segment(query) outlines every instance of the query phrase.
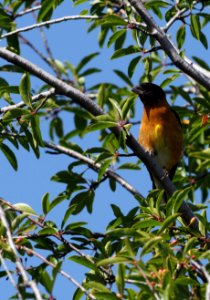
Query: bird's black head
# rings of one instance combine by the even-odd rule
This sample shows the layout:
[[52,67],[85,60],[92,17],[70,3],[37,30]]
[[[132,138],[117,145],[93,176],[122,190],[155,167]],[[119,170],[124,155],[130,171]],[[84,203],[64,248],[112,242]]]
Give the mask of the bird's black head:
[[134,93],[138,94],[140,98],[144,105],[153,106],[159,105],[165,98],[165,93],[161,87],[155,84],[151,83],[143,83],[139,85],[134,87],[132,90]]

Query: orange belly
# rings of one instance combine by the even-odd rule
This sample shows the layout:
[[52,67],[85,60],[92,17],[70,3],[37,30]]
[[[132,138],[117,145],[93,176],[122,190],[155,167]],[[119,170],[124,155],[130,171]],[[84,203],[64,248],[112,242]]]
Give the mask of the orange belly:
[[170,110],[169,106],[146,108],[143,113],[142,122],[140,129],[139,136],[139,143],[143,146],[145,150],[155,155],[157,160],[161,167],[169,171],[178,163],[180,158],[182,154],[182,130],[180,125],[174,113]]

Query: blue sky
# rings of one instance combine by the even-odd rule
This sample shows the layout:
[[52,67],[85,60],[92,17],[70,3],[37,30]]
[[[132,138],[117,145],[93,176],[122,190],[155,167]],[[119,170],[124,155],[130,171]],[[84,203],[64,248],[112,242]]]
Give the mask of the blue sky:
[[[37,213],[41,214],[41,198],[45,192],[49,192],[52,199],[65,188],[61,184],[50,181],[51,176],[62,169],[66,169],[72,159],[63,155],[47,155],[43,149],[39,160],[37,160],[33,153],[20,149],[18,152],[13,149],[16,154],[19,166],[18,170],[16,173],[8,163],[4,156],[0,153],[0,170],[1,196],[12,203],[24,202],[32,206]],[[49,44],[55,58],[61,61],[69,61],[75,65],[86,55],[99,50],[100,56],[96,57],[90,65],[103,69],[103,72],[88,77],[86,85],[87,87],[103,81],[111,81],[123,86],[125,84],[113,73],[113,69],[118,69],[127,71],[127,67],[130,57],[113,60],[109,60],[114,50],[105,48],[99,49],[97,41],[97,30],[87,34],[87,26],[85,21],[70,21],[55,25],[49,28],[44,30],[48,38]],[[107,224],[113,217],[112,211],[110,207],[110,202],[120,206],[123,212],[125,212],[136,206],[137,202],[133,198],[128,192],[118,186],[116,192],[112,193],[109,189],[108,183],[105,182],[101,188],[96,191],[96,195],[93,214],[89,215],[86,211],[80,215],[73,217],[72,221],[87,221],[92,231],[104,231]],[[146,195],[151,185],[145,166],[142,171],[128,171],[120,173],[141,192]],[[54,296],[58,299],[71,299],[75,287],[65,279],[60,278],[54,292]],[[53,17],[61,17],[67,15],[74,15],[81,11],[81,7],[73,8],[71,1],[64,1],[64,4],[58,9]],[[187,50],[186,54],[190,57],[192,55],[203,56],[209,63],[209,57],[207,57],[207,52],[199,47],[199,53],[196,51],[199,44],[190,38],[187,42]],[[80,282],[83,280],[82,270],[84,269],[73,263],[68,262],[64,264],[63,269]],[[22,55],[49,72],[48,66],[41,61],[28,47],[24,46]],[[44,49],[40,38],[39,29],[24,33],[24,36],[35,42],[40,49]],[[1,297],[5,299],[13,294],[11,286],[8,281],[0,280]],[[62,216],[69,203],[67,201],[64,205],[58,206],[61,211],[52,211],[47,218],[55,220],[58,225]],[[73,140],[84,147],[90,143],[95,143],[94,136],[88,135],[81,139],[77,138]],[[29,15],[18,19],[20,27],[33,24],[34,20]],[[8,81],[13,85],[18,85],[20,80],[20,75],[6,74]],[[64,115],[65,128],[66,132],[73,126],[73,122],[69,115]],[[44,138],[48,140],[47,135],[47,121],[42,119],[42,125]],[[142,66],[137,69],[132,82],[136,83],[142,72]],[[141,103],[137,99],[136,106],[136,115],[140,116],[142,109]],[[35,88],[41,87],[39,80],[33,78],[32,81]],[[136,126],[132,128],[132,132],[136,137],[138,134],[138,129]],[[93,172],[89,172],[90,180],[93,176]],[[20,99],[14,96],[14,100],[19,101]],[[1,41],[1,46],[4,46],[4,41]],[[162,81],[161,76],[157,80]],[[4,77],[4,73],[0,76]],[[4,102],[1,106],[5,106]]]

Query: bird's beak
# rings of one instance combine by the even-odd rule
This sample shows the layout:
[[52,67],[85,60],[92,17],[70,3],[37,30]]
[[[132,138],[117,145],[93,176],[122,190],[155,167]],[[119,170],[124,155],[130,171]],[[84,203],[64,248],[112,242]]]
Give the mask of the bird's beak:
[[139,95],[143,94],[144,91],[142,87],[140,86],[134,86],[132,89],[133,92]]

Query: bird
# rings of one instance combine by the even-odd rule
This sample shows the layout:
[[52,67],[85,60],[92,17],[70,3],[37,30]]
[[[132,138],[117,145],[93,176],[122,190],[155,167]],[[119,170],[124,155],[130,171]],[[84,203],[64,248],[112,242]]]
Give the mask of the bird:
[[[167,102],[164,90],[159,86],[150,82],[146,82],[136,86],[131,90],[135,93],[139,95],[144,107],[140,127],[138,139],[139,144],[151,155],[153,155],[166,174],[172,180],[175,174],[177,167],[182,155],[183,143],[183,133],[180,119],[178,115]],[[153,188],[160,188],[158,182],[149,171],[153,184]]]

